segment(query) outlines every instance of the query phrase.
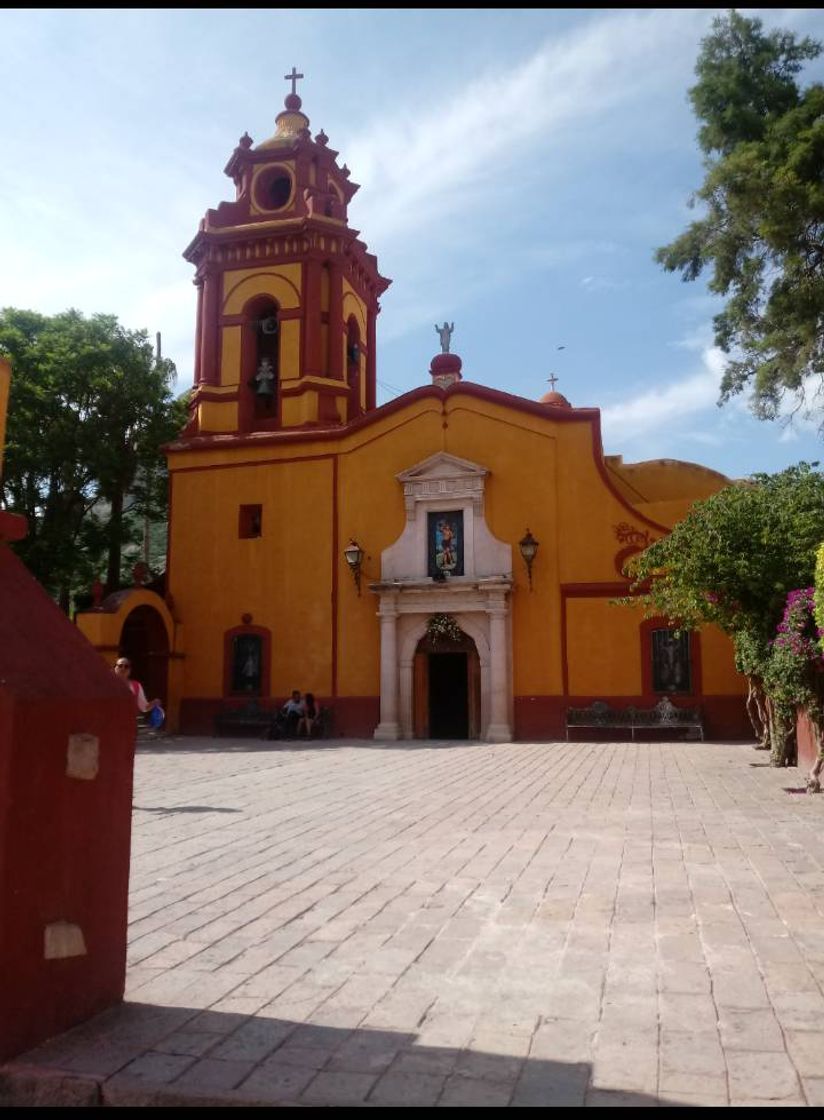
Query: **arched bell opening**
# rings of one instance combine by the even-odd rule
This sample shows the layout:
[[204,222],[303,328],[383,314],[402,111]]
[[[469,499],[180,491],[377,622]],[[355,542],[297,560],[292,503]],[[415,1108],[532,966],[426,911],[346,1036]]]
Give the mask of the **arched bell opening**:
[[347,323],[346,348],[346,378],[349,389],[347,401],[347,423],[364,413],[361,398],[361,380],[362,346],[359,326],[354,316],[350,316]]
[[240,424],[243,431],[276,426],[279,416],[280,338],[280,307],[272,297],[264,295],[253,298],[245,306],[243,312],[241,367]]

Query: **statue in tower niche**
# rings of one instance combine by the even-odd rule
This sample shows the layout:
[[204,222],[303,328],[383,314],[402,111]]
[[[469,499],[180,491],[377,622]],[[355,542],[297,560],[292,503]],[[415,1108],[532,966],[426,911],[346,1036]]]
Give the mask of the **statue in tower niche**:
[[435,325],[435,331],[439,334],[442,352],[445,353],[450,353],[450,346],[451,336],[454,330],[454,322],[449,325],[445,320],[442,326]]
[[269,359],[264,357],[261,361],[257,372],[253,380],[256,388],[256,392],[258,396],[269,397],[274,394],[274,386],[275,374],[271,363]]

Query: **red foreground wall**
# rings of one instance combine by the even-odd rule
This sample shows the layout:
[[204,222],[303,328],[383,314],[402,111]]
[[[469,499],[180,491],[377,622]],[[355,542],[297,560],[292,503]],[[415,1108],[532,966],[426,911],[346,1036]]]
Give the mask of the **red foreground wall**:
[[797,749],[798,755],[797,762],[798,768],[808,772],[818,758],[818,743],[814,729],[804,709],[798,709],[796,726],[797,736]]
[[2,541],[0,523],[0,1060],[16,1054],[121,1000],[124,991],[133,757],[136,726],[133,698]]

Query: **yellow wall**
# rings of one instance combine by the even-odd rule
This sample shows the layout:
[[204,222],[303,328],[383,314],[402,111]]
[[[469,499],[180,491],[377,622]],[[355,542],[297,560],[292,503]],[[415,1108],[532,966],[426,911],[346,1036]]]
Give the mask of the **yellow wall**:
[[640,611],[610,605],[608,598],[571,598],[567,601],[566,624],[570,695],[604,697],[640,694],[642,690],[641,643],[639,627],[642,619]]
[[[336,437],[265,442],[171,454],[173,485],[171,544],[171,591],[187,636],[182,688],[187,697],[220,697],[223,687],[223,634],[251,613],[254,624],[272,628],[272,696],[285,696],[294,686],[326,697],[332,690],[333,625],[337,643],[337,692],[342,698],[379,695],[379,629],[376,598],[367,585],[380,577],[380,553],[397,539],[406,523],[400,472],[441,451],[488,467],[484,513],[491,533],[513,546],[512,634],[514,695],[562,695],[562,584],[618,584],[613,559],[620,547],[614,527],[623,521],[660,535],[606,484],[593,457],[593,433],[588,419],[558,421],[459,391],[443,399],[429,396],[387,414],[376,412],[372,423]],[[567,599],[567,648],[570,693],[581,695],[638,695],[641,691],[640,612],[611,606],[606,598]],[[724,637],[711,633],[703,643],[705,692],[740,691]],[[238,540],[238,508],[242,503],[263,505],[263,537]],[[357,593],[342,550],[353,536],[365,551],[361,596]],[[540,543],[530,591],[517,543],[528,528]]]
[[[176,473],[173,484],[172,551],[171,581],[176,608],[188,631],[184,683],[186,695],[203,697],[223,695],[223,632],[242,624],[242,614],[252,614],[254,625],[269,627],[272,632],[272,687],[275,695],[297,686],[327,695],[331,686],[329,655],[331,632],[331,603],[329,593],[331,566],[331,536],[326,530],[332,521],[331,459],[302,462],[285,461],[257,469],[250,467]],[[238,509],[241,504],[263,505],[263,536],[255,539],[238,539]]]
[[707,627],[701,631],[701,645],[703,690],[706,695],[747,694],[746,679],[734,670],[734,652],[731,640],[715,627]]

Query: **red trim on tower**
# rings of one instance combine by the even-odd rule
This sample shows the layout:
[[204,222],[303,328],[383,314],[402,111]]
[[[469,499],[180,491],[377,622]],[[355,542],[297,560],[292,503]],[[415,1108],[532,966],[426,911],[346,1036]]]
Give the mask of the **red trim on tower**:
[[303,266],[304,284],[303,308],[304,312],[304,326],[302,344],[304,349],[303,364],[300,376],[321,376],[323,372],[322,350],[321,313],[321,266],[318,260],[310,257]]
[[339,483],[338,458],[336,454],[332,459],[332,495],[333,499],[332,520],[331,592],[332,608],[331,663],[331,686],[333,699],[337,697],[338,681],[338,626],[339,596],[338,573],[339,525],[339,500],[338,489]]
[[336,380],[343,380],[343,337],[342,298],[342,267],[337,261],[331,261],[329,265],[329,308],[327,337],[328,351],[328,361],[327,366],[329,377]]
[[194,282],[197,288],[196,331],[196,336],[194,362],[194,385],[198,385],[201,380],[201,342],[203,318],[203,284],[201,279],[196,279]]

